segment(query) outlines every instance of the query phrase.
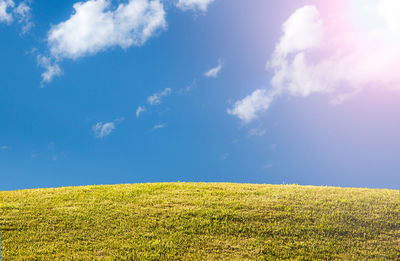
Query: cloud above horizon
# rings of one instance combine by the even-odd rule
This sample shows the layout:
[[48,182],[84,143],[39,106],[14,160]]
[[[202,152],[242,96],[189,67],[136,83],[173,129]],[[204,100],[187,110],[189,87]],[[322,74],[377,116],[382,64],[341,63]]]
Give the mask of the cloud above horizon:
[[274,73],[270,82],[271,88],[267,90],[263,89],[257,90],[242,100],[237,101],[232,108],[228,109],[228,113],[236,116],[244,122],[248,123],[257,118],[258,114],[267,110],[275,99],[284,95],[304,97],[317,93],[321,93],[329,95],[333,104],[338,104],[367,88],[378,88],[386,90],[394,90],[400,88],[400,74],[396,71],[400,64],[400,17],[396,15],[400,10],[400,2],[395,0],[369,0],[365,2],[359,0],[352,3],[345,3],[346,11],[351,14],[349,19],[342,19],[340,14],[345,13],[341,8],[331,8],[330,18],[326,18],[315,5],[305,6],[295,11],[282,26],[282,35],[270,59],[267,63],[267,69]]
[[65,59],[77,59],[83,57],[92,55],[110,48],[117,47],[126,49],[132,46],[141,46],[150,38],[167,27],[163,5],[159,0],[130,0],[126,3],[121,3],[116,7],[114,7],[111,0],[90,0],[85,2],[78,2],[73,5],[74,13],[65,21],[51,27],[47,35],[47,42],[50,54],[47,56],[52,62],[40,64],[46,69],[43,78],[43,82],[50,82],[54,76],[59,75],[53,69],[54,65]]
[[177,4],[177,7],[183,11],[192,10],[196,10],[200,11],[205,12],[207,11],[208,7],[211,3],[215,1],[216,0],[178,0]]
[[[68,19],[51,27],[47,34],[47,38],[48,54],[38,54],[38,64],[46,70],[42,75],[42,83],[50,83],[54,77],[61,74],[61,70],[58,64],[65,59],[70,59],[75,60],[84,57],[93,55],[111,48],[119,47],[125,49],[134,46],[139,47],[143,45],[152,37],[167,28],[166,15],[162,0],[130,0],[125,3],[120,3],[116,5],[113,0],[89,0],[72,4],[74,11]],[[181,11],[196,10],[206,12],[208,7],[214,0],[178,0],[175,4]],[[4,19],[10,19],[6,11],[12,0],[0,0],[0,22],[3,8],[4,10]],[[16,13],[20,17],[28,9],[20,7]]]
[[236,116],[245,123],[248,123],[254,120],[259,112],[264,111],[268,109],[273,98],[267,91],[268,90],[260,89],[255,91],[243,99],[235,102],[233,108],[227,110],[228,114]]

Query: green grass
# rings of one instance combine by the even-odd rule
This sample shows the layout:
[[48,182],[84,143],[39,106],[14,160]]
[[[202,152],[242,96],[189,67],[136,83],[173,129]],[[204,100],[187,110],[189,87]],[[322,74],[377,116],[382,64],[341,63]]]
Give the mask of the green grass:
[[383,190],[285,185],[213,184],[199,183],[166,183],[162,184],[147,184],[74,187],[0,192],[1,253],[3,260],[191,260],[234,260],[265,260],[288,259],[303,260],[320,259],[324,260],[353,259],[400,260],[399,192],[394,190]]

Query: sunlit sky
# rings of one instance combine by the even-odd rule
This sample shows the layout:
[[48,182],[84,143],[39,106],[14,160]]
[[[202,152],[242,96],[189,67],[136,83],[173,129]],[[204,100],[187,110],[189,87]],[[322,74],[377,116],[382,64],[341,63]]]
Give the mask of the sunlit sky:
[[0,0],[0,190],[96,184],[187,181],[322,185],[354,187],[400,188],[400,122],[398,118],[400,106],[400,2],[395,0],[310,1],[290,0],[275,1],[181,0],[143,0],[33,1]]

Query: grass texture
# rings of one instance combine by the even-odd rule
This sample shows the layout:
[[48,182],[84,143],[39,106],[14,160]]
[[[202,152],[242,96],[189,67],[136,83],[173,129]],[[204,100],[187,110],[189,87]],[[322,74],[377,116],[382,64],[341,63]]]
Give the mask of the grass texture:
[[278,260],[282,259],[297,260],[400,260],[399,191],[289,185],[266,185],[199,183],[162,183],[153,184],[71,187],[0,192],[1,255],[3,261],[10,260]]

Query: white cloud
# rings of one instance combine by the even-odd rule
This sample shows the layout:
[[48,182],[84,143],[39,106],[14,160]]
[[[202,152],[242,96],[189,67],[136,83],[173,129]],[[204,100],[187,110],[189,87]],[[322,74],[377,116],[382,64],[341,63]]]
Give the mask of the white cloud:
[[177,5],[177,7],[184,11],[191,10],[198,10],[204,12],[206,12],[209,4],[210,4],[215,1],[213,0],[178,0]]
[[208,71],[204,73],[205,76],[209,78],[216,78],[222,69],[223,68],[223,64],[221,60],[219,60],[217,66],[208,70]]
[[275,54],[276,58],[284,57],[291,53],[295,51],[301,51],[316,47],[320,45],[322,41],[323,31],[323,24],[320,18],[319,12],[315,6],[306,6],[295,11],[290,17],[283,25],[282,29],[283,31],[283,35],[280,40],[280,41],[276,47]]
[[161,129],[166,127],[166,123],[160,123],[162,124],[158,124],[153,126],[153,130],[156,130]]
[[169,88],[167,88],[163,91],[158,93],[154,93],[151,97],[150,95],[147,100],[150,105],[157,105],[161,104],[161,101],[162,97],[170,95],[172,90]]
[[8,146],[4,145],[0,147],[1,150],[7,150],[8,148]]
[[329,18],[323,16],[315,6],[306,6],[295,11],[283,25],[282,29],[283,33],[267,65],[267,69],[272,71],[271,90],[255,93],[236,103],[234,108],[227,112],[237,116],[245,122],[253,121],[259,112],[267,110],[274,99],[283,95],[306,97],[315,93],[323,93],[329,95],[333,104],[338,104],[367,88],[373,88],[385,91],[390,90],[400,89],[400,75],[397,69],[400,65],[400,16],[396,15],[400,10],[399,0],[372,0],[366,1],[357,0],[345,2],[345,10],[352,10],[350,21],[341,18],[344,10],[332,8]]
[[93,126],[92,129],[96,138],[102,138],[109,135],[115,128],[115,126],[114,122],[110,122],[106,123],[99,122]]
[[[373,19],[370,13],[366,18],[358,18],[358,22],[363,25],[357,31],[347,30],[339,32],[332,30],[331,20],[324,21],[315,6],[306,6],[296,11],[289,19],[284,27],[282,40],[278,43],[268,67],[275,73],[270,83],[278,93],[305,97],[315,93],[327,93],[333,96],[332,102],[337,103],[342,101],[372,84],[381,88],[392,88],[400,85],[400,76],[394,68],[398,68],[400,57],[400,51],[398,47],[400,43],[400,30],[393,29],[400,23],[400,18],[396,18],[398,22],[394,25],[392,16],[383,14],[382,8],[388,5],[394,10],[400,11],[399,1],[386,0],[384,1],[371,1],[367,3],[376,11],[373,15],[379,16],[386,22],[381,27],[377,27],[378,22],[372,27],[365,26],[365,19]],[[308,39],[301,47],[282,49],[281,47],[290,33],[294,32],[301,38]],[[289,23],[292,19],[294,23]]]
[[26,1],[20,2],[17,6],[13,0],[0,0],[0,23],[3,22],[10,24],[16,19],[18,23],[22,25],[22,32],[23,34],[29,31],[34,25],[31,21],[31,9],[29,5],[30,1]]
[[96,138],[102,138],[107,136],[112,133],[115,129],[117,124],[123,121],[125,119],[121,118],[118,118],[112,122],[102,123],[104,122],[99,122],[92,126],[92,131],[93,131]]
[[24,34],[28,32],[34,25],[32,21],[31,20],[31,7],[25,2],[21,2],[14,10],[14,14],[17,19],[19,23],[23,25],[22,29],[22,33]]
[[[59,62],[65,59],[74,59],[95,54],[106,49],[118,46],[125,49],[134,46],[142,46],[148,39],[159,31],[166,28],[165,12],[162,3],[158,0],[129,0],[129,2],[119,4],[115,9],[110,0],[90,0],[85,2],[78,2],[73,5],[74,12],[69,19],[59,24],[52,26],[48,34],[47,40],[50,51],[49,59]],[[55,74],[48,73],[54,77]],[[51,77],[46,81],[51,81]]]
[[283,25],[283,35],[276,47],[271,59],[268,63],[268,68],[273,70],[274,74],[271,83],[276,92],[281,93],[286,93],[297,96],[307,96],[311,93],[329,91],[330,86],[327,86],[330,72],[325,70],[331,65],[328,63],[321,64],[321,67],[313,67],[308,66],[308,51],[318,48],[323,44],[323,36],[324,32],[323,23],[316,6],[306,6],[297,10]]
[[139,118],[140,114],[144,112],[146,112],[146,108],[141,106],[139,106],[136,111],[136,117]]
[[0,22],[2,22],[11,23],[13,20],[12,7],[13,9],[15,5],[13,1],[11,0],[0,0]]
[[62,70],[60,69],[59,65],[55,63],[48,57],[47,57],[39,55],[38,54],[37,59],[38,64],[44,68],[45,68],[45,72],[42,73],[42,82],[45,83],[49,83],[53,78],[54,77],[62,74]]
[[243,99],[238,101],[234,104],[233,108],[227,110],[228,114],[236,116],[244,122],[248,123],[255,119],[258,113],[264,111],[268,109],[273,99],[274,95],[262,89],[258,89],[248,96]]
[[249,137],[255,136],[260,137],[264,136],[265,135],[267,131],[264,129],[260,127],[256,127],[258,128],[254,128],[250,129],[248,133]]
[[86,2],[79,2],[74,4],[75,13],[66,21],[52,27],[48,34],[48,42],[52,56],[59,58],[68,58],[75,59],[84,56],[94,54],[107,48],[114,46],[119,46],[122,48],[127,48],[133,45],[138,46],[143,44],[158,30],[166,27],[165,12],[162,5],[159,0],[150,1],[146,0],[131,0],[125,4],[121,3],[115,10],[111,10],[111,2],[108,0],[90,0]]

